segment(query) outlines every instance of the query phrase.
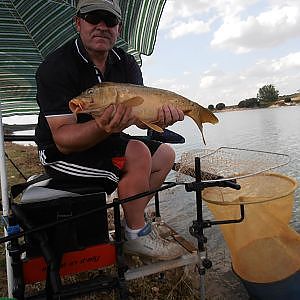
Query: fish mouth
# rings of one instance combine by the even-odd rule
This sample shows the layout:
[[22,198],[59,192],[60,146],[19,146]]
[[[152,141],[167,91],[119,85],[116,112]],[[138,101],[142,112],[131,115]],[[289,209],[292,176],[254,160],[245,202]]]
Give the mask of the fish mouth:
[[93,113],[100,112],[101,110],[101,108],[97,107],[95,107],[93,98],[85,99],[87,98],[73,98],[69,103],[69,107],[72,112],[76,114],[81,113],[91,114]]
[[74,113],[78,113],[84,111],[85,105],[84,101],[79,98],[76,98],[74,99],[69,102],[69,106],[70,110]]

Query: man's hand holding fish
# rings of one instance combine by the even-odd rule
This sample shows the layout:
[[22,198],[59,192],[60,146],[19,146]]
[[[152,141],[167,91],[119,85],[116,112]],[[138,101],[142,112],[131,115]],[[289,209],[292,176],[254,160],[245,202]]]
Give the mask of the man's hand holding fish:
[[103,129],[105,132],[110,133],[117,133],[121,132],[128,127],[137,123],[137,118],[133,115],[131,107],[127,107],[123,104],[117,104],[115,105],[111,105],[103,111],[103,113],[99,115],[95,115],[94,118],[100,130]]
[[156,124],[157,125],[162,128],[164,129],[165,127],[170,126],[177,122],[178,121],[183,121],[184,119],[184,114],[182,110],[170,104],[166,104],[164,105],[158,109],[158,120]]

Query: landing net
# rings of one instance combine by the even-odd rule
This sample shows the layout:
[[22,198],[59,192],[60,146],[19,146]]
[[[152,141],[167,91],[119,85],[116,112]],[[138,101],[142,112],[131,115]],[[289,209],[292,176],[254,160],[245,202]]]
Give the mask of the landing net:
[[[201,173],[202,180],[207,182],[227,180],[235,180],[241,186],[240,190],[215,186],[204,188],[202,192],[202,196],[216,220],[231,220],[240,218],[240,205],[245,204],[245,217],[242,223],[221,225],[221,229],[231,254],[233,270],[243,279],[253,283],[274,283],[295,275],[300,269],[300,235],[289,226],[294,203],[294,192],[297,186],[296,180],[285,175],[273,172],[273,170],[288,164],[290,160],[288,155],[269,152],[234,148],[223,147],[216,150],[210,150],[192,151],[184,153],[176,166],[178,180],[187,182],[189,178],[194,180],[195,173],[194,166],[196,157],[200,158]],[[292,290],[296,287],[297,283],[288,287],[289,291],[286,295],[293,294]]]

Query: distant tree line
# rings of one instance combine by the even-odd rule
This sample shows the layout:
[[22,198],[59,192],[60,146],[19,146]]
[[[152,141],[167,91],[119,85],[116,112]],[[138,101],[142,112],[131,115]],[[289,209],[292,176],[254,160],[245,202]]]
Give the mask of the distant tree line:
[[259,107],[259,100],[256,98],[248,98],[250,99],[246,99],[239,102],[238,105],[239,108],[246,108]]
[[257,96],[258,101],[262,101],[271,102],[277,101],[279,97],[279,91],[275,89],[275,87],[274,86],[270,84],[271,85],[266,85],[259,89]]
[[215,108],[214,105],[210,104],[209,106],[208,104],[208,109],[211,110],[215,110],[213,109],[220,110],[225,109],[226,105],[223,103],[220,103],[216,104]]
[[[249,108],[260,107],[264,107],[268,106],[279,99],[279,91],[271,84],[261,87],[259,90],[256,98],[251,98],[240,101],[237,106],[240,108]],[[220,110],[225,109],[226,105],[225,104],[220,102],[215,107],[211,104],[207,106],[209,110],[215,110],[213,109]],[[291,102],[291,97],[287,97],[283,99],[285,103]]]

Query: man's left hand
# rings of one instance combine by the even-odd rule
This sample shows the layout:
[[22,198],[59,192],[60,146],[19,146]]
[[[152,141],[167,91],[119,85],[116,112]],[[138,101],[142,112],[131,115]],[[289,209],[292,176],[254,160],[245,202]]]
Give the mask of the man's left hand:
[[182,121],[184,118],[184,112],[174,106],[169,104],[165,104],[159,109],[158,114],[158,119],[156,123],[155,124],[163,128],[173,125],[174,123],[178,121]]

